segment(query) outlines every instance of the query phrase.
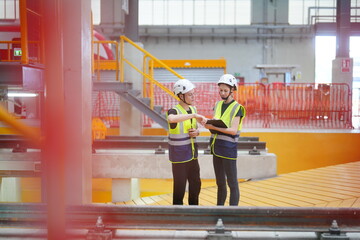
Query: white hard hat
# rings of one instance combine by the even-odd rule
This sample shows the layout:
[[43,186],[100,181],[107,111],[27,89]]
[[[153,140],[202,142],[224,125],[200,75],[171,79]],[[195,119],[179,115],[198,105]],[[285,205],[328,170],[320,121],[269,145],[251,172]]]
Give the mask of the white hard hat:
[[235,91],[237,88],[237,81],[235,77],[233,75],[229,74],[225,74],[221,76],[218,82],[218,85],[222,83],[225,84],[229,85],[230,87],[234,87]]
[[188,79],[180,79],[174,84],[173,91],[175,95],[182,94],[184,94],[190,91],[195,88],[194,84],[189,81]]

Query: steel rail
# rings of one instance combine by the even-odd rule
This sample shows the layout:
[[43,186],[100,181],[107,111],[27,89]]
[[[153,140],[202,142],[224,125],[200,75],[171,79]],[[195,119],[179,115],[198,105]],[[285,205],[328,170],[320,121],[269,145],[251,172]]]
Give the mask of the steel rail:
[[[359,216],[360,212],[360,208],[307,208],[253,207],[195,206],[142,206],[94,204],[95,205],[68,206],[66,211],[67,229],[91,229],[95,227],[96,220],[101,217],[106,229],[125,229],[188,230],[213,230],[218,220],[221,219],[227,231],[273,231],[296,232],[327,232],[335,219],[342,232],[360,232],[360,220]],[[0,227],[16,227],[39,228],[46,227],[46,204],[2,203],[0,206]]]
[[[94,140],[93,145],[93,149],[158,149],[156,148],[164,149],[168,149],[168,142],[149,140],[138,141],[136,140],[117,140],[105,139],[103,140]],[[258,150],[266,150],[266,142],[243,141],[239,141],[237,146],[238,150],[250,150],[254,149],[254,147]],[[201,149],[209,149],[209,140],[205,141],[201,141],[197,140],[198,148]]]
[[[94,140],[93,145],[93,149],[159,149],[168,149],[168,136],[112,136],[102,140]],[[255,148],[261,151],[266,150],[266,143],[259,141],[259,137],[239,137],[238,144],[238,150],[251,150]],[[199,150],[205,149],[209,149],[209,137],[196,137]]]
[[[106,136],[106,139],[126,140],[144,140],[142,139],[151,140],[164,141],[168,141],[168,137],[166,136]],[[259,137],[239,137],[239,141],[259,141]],[[199,136],[198,135],[197,140],[209,140],[209,137]]]
[[[93,140],[93,148],[96,149],[153,149],[155,150],[159,148],[164,149],[168,149],[168,138],[165,136],[111,136],[101,140]],[[39,147],[34,143],[25,139],[18,135],[0,135],[0,148],[7,148],[21,151],[23,149],[36,149]],[[258,141],[258,137],[240,137],[238,144],[238,150],[251,150],[255,148],[260,151],[266,150],[266,142]],[[197,141],[199,149],[209,149],[209,137],[197,137]]]

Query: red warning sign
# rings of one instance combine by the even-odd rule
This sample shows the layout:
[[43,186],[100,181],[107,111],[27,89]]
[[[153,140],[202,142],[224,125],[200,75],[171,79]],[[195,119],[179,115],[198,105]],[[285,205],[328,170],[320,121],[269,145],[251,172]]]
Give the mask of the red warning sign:
[[342,59],[341,66],[341,72],[346,73],[346,72],[350,72],[350,59],[348,58],[344,58],[346,59]]

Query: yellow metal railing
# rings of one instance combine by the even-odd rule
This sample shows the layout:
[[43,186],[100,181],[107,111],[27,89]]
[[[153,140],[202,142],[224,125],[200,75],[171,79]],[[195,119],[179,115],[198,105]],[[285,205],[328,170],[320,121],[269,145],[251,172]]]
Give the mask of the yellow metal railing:
[[[119,81],[119,75],[120,71],[119,64],[119,46],[118,42],[114,41],[95,41],[94,39],[92,46],[93,66],[92,64],[93,69],[93,73],[95,73],[97,77],[97,80],[100,80],[100,71],[103,70],[115,70],[116,72],[116,80]],[[109,49],[113,48],[110,46],[115,46],[115,59],[102,59],[101,56],[101,50],[104,46],[105,45],[109,45]]]
[[[9,61],[19,62],[22,60],[20,59],[12,59],[12,54],[13,54],[11,50],[12,50],[12,44],[19,44],[20,46],[21,42],[22,41],[0,41],[0,46],[5,45],[6,45],[6,53],[7,53],[5,58],[1,59],[1,61],[6,61],[11,62]],[[2,49],[4,49],[3,46]]]
[[[173,74],[180,79],[184,78],[160,60],[155,57],[147,51],[142,48],[128,38],[124,36],[120,36],[120,81],[124,83],[124,63],[126,63],[134,69],[143,76],[144,97],[150,97],[150,106],[152,110],[154,106],[154,86],[158,87],[165,92],[174,99],[179,100],[177,96],[170,90],[162,84],[154,79],[151,72],[146,69],[150,69],[148,65],[149,63],[152,64],[151,62],[155,62]],[[125,57],[125,41],[140,51],[144,54],[143,61],[143,66],[141,70],[137,67],[126,58]],[[147,87],[150,87],[149,91],[147,91]],[[149,58],[152,61],[148,61]]]
[[[5,50],[6,54],[5,58],[2,58],[1,61],[6,62],[21,62],[22,64],[35,63],[42,63],[40,42],[36,41],[28,41],[28,44],[24,45],[27,46],[30,44],[37,45],[37,52],[36,56],[30,57],[27,54],[27,47],[22,47],[22,41],[18,40],[19,41],[0,41],[0,46],[5,45],[6,45],[5,48],[0,48]],[[17,57],[14,53],[14,51],[20,51],[18,58],[15,57]],[[18,49],[13,47],[14,43],[20,47]],[[25,48],[25,53],[24,51]]]

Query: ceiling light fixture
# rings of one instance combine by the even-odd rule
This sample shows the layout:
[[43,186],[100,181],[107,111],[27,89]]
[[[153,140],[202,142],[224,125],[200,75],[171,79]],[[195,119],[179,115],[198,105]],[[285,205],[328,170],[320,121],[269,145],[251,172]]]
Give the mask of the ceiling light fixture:
[[7,95],[9,97],[35,97],[39,95],[37,93],[25,92],[8,92]]

